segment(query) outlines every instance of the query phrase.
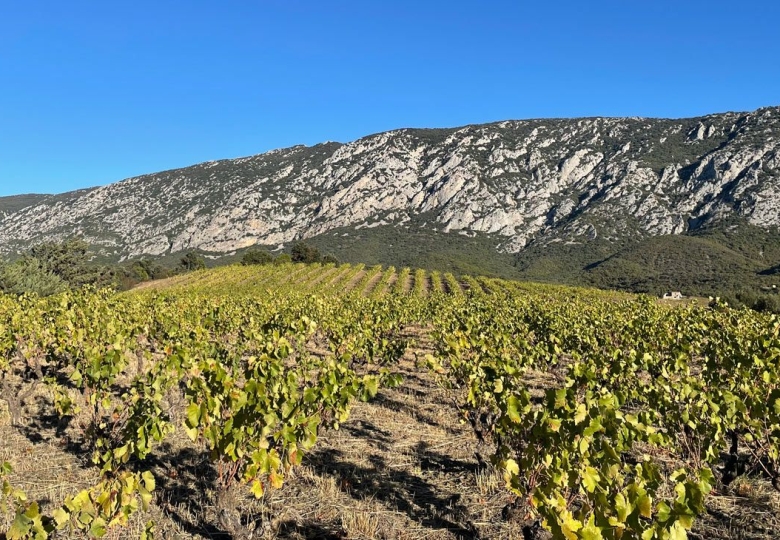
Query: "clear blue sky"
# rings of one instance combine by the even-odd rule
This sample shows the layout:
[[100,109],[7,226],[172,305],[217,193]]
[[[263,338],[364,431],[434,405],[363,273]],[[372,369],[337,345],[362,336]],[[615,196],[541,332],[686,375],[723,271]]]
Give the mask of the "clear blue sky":
[[643,1],[436,1],[154,0],[69,1],[11,0],[0,3],[0,195],[31,192],[61,192],[208,160],[255,154],[275,148],[333,140],[346,141],[393,128],[451,126],[515,118],[610,115],[679,117],[780,104],[780,8],[775,0]]

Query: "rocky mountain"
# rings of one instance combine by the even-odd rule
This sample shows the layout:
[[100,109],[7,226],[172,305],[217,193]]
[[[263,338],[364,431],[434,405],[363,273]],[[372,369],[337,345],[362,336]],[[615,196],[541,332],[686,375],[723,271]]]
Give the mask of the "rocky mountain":
[[743,222],[768,231],[780,227],[780,106],[745,113],[725,113],[690,119],[596,118],[509,121],[451,129],[404,129],[373,135],[348,144],[326,143],[311,147],[297,146],[251,157],[203,163],[195,166],[132,178],[102,187],[57,195],[0,198],[0,254],[16,253],[43,239],[60,239],[77,234],[116,259],[169,254],[194,249],[216,254],[230,253],[256,244],[274,247],[299,239],[353,235],[376,226],[401,232],[426,230],[442,234],[488,238],[497,252],[515,254],[545,246],[578,244],[596,241],[621,242],[671,234],[685,234],[738,217]]

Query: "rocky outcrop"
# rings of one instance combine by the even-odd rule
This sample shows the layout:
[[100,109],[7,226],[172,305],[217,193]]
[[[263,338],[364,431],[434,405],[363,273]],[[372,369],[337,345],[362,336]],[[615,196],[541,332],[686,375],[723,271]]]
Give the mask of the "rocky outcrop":
[[780,108],[764,108],[751,113],[728,113],[686,120],[600,118],[514,121],[444,130],[399,130],[370,136],[348,144],[328,143],[311,147],[299,146],[241,159],[210,162],[183,169],[138,177],[102,187],[48,197],[31,197],[26,207],[16,200],[5,209],[0,198],[0,254],[19,251],[38,241],[78,234],[112,256],[122,258],[198,249],[221,254],[256,244],[273,246],[325,233],[336,228],[408,223],[412,217],[425,216],[425,225],[444,231],[493,234],[501,251],[520,252],[529,242],[574,241],[595,237],[620,238],[679,233],[736,214],[761,227],[780,226]]

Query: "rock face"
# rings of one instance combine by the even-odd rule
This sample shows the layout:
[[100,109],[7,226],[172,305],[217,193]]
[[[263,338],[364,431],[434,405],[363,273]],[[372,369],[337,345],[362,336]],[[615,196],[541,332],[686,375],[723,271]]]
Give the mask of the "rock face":
[[452,129],[426,130],[406,129],[377,134],[348,144],[328,143],[309,147],[299,146],[245,158],[204,163],[192,167],[133,178],[99,188],[25,199],[0,197],[0,253],[17,252],[45,239],[58,239],[77,234],[117,259],[194,249],[221,254],[256,244],[276,245],[325,233],[336,228],[404,224],[423,215],[426,225],[441,231],[494,234],[499,250],[518,253],[530,242],[576,241],[599,237],[608,239],[682,233],[736,213],[758,227],[780,226],[780,106],[747,113],[729,113],[682,120],[627,118],[510,121]]

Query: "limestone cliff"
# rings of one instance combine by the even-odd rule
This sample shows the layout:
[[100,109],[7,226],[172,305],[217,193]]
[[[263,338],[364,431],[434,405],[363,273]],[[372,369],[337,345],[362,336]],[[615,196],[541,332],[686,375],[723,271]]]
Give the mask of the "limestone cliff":
[[612,239],[682,233],[735,214],[760,227],[780,226],[780,107],[745,113],[726,113],[691,119],[599,118],[511,121],[452,129],[403,129],[370,136],[348,144],[328,143],[309,147],[299,146],[245,158],[204,163],[191,167],[132,178],[102,187],[58,195],[0,199],[0,254],[19,251],[36,242],[78,234],[116,258],[163,254],[195,248],[220,254],[256,244],[277,245],[344,227],[402,226],[417,215],[431,216],[425,226],[464,234],[483,232],[494,236],[499,250],[519,253],[532,239],[536,244],[597,238]]

